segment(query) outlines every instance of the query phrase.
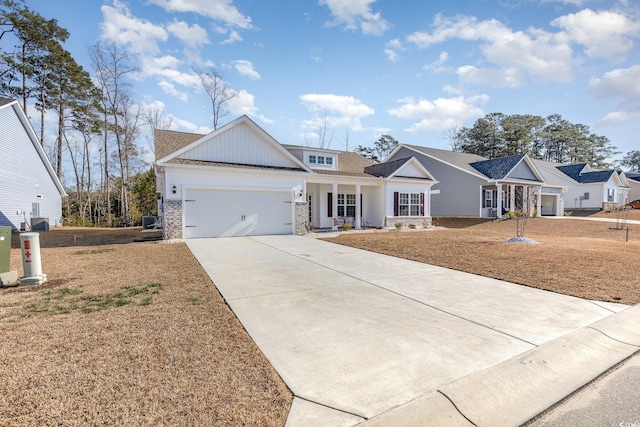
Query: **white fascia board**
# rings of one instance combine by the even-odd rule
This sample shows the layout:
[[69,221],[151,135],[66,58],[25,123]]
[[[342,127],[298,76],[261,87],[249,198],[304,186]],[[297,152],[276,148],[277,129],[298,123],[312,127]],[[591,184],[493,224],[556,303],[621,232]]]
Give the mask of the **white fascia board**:
[[24,113],[18,101],[15,100],[5,106],[11,106],[21,122],[41,160],[51,178],[59,192],[61,197],[67,196],[65,189],[57,176],[44,150],[40,144],[40,142],[30,122]]
[[424,177],[430,179],[434,185],[438,182],[421,163],[417,160],[415,156],[410,157],[404,164],[396,169],[387,179],[391,178],[395,178],[395,174],[403,167],[410,163],[416,166],[424,175]]
[[337,183],[343,185],[354,185],[359,184],[369,186],[378,186],[382,182],[382,178],[370,177],[372,178],[364,177],[343,176],[339,175],[313,174],[306,179],[309,184],[330,184]]
[[307,172],[311,172],[310,168],[299,160],[290,152],[246,115],[243,115],[193,142],[181,148],[158,160],[156,163],[164,163],[177,157],[195,147],[210,140],[234,127],[244,123],[246,124],[256,132],[263,137],[285,156]]
[[192,165],[186,164],[164,163],[157,163],[157,166],[167,169],[175,168],[176,169],[195,169],[205,171],[234,172],[235,173],[250,174],[256,172],[261,174],[264,173],[278,175],[295,175],[308,176],[312,174],[312,172],[304,171],[298,171],[279,169],[269,169],[233,167],[213,166]]

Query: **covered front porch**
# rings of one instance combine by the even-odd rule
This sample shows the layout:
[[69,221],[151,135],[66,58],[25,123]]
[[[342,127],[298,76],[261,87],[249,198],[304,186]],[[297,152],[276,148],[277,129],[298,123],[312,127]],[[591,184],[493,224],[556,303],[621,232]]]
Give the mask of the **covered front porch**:
[[510,212],[527,212],[531,216],[539,216],[542,206],[542,187],[539,183],[533,184],[529,183],[497,182],[492,185],[483,185],[481,188],[481,194],[482,200],[480,217],[485,218],[502,218]]

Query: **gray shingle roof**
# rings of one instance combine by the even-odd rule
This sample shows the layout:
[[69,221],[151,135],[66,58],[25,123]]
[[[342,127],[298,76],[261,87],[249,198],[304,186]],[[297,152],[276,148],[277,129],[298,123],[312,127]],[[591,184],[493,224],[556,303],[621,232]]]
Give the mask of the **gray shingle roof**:
[[477,170],[471,166],[471,163],[483,161],[488,159],[479,155],[459,152],[455,152],[446,150],[406,144],[402,144],[403,146],[408,147],[416,151],[438,159],[442,161],[474,174],[478,174]]
[[640,173],[625,173],[625,175],[628,179],[632,179],[632,180],[640,182]]
[[607,182],[615,171],[615,170],[594,171],[581,173],[581,172],[587,165],[587,163],[580,163],[578,164],[574,164],[561,166],[557,166],[557,169],[564,173],[571,178],[579,183],[594,183]]
[[514,155],[505,157],[486,160],[471,163],[470,165],[479,172],[491,179],[504,179],[507,175],[522,159],[525,155],[522,154],[518,155]]
[[387,178],[406,163],[410,158],[403,158],[396,160],[392,161],[373,165],[364,168],[364,172],[370,175],[378,177],[382,177]]
[[295,171],[304,172],[304,169],[300,168],[257,165],[230,163],[220,162],[206,161],[183,159],[179,158],[175,158],[168,161],[167,163],[176,164],[180,164],[200,166],[223,167],[249,169],[272,170],[278,170]]

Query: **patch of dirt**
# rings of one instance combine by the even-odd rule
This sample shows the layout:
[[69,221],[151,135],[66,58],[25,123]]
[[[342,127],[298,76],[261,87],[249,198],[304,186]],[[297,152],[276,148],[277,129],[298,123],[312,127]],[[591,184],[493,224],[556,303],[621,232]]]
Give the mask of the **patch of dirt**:
[[[145,237],[140,228],[122,229],[83,229],[61,228],[40,234],[43,271],[50,279],[43,285],[0,289],[0,359],[0,426],[150,425],[245,425],[284,426],[292,399],[290,392],[231,311],[207,275],[184,244],[132,243],[135,238]],[[20,249],[11,249],[11,267],[22,272]]]
[[537,245],[527,245],[505,242],[504,239],[516,236],[516,220],[488,220],[449,218],[434,218],[435,230],[403,232],[343,234],[327,241],[485,276],[583,298],[627,304],[640,304],[640,277],[638,267],[640,263],[640,225],[629,225],[629,241],[626,241],[626,230],[614,230],[615,223],[565,219],[532,218],[526,222],[525,236],[541,243]]

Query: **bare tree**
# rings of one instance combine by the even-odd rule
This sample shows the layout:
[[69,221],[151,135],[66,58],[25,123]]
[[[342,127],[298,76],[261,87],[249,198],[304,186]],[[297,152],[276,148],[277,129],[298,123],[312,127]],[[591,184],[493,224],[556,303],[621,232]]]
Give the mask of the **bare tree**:
[[218,128],[219,120],[230,114],[226,106],[228,101],[238,96],[238,92],[234,90],[227,88],[223,80],[223,75],[214,69],[208,71],[204,71],[194,68],[194,71],[200,79],[203,88],[209,97],[212,105],[213,123],[214,130]]
[[135,149],[134,141],[137,136],[139,113],[133,111],[130,90],[130,85],[127,81],[128,75],[135,73],[138,69],[130,64],[128,55],[120,50],[114,45],[103,46],[97,43],[91,51],[92,59],[97,83],[100,93],[99,97],[103,112],[104,144],[104,172],[103,179],[106,202],[107,223],[111,226],[111,208],[109,166],[109,132],[115,139],[120,170],[121,202],[121,213],[124,217],[125,225],[129,225],[129,221],[126,186],[128,181],[130,157],[139,154]]
[[[329,148],[332,142],[335,130],[334,128],[329,129],[329,120],[328,115],[325,110],[323,119],[315,133],[318,139],[318,148]],[[305,139],[307,146],[311,145],[306,136]]]
[[149,126],[152,132],[152,138],[148,139],[150,150],[155,154],[155,142],[154,137],[156,129],[163,130],[170,129],[173,123],[172,118],[163,115],[163,109],[155,103],[150,105],[142,105],[141,110],[142,118],[145,124]]

